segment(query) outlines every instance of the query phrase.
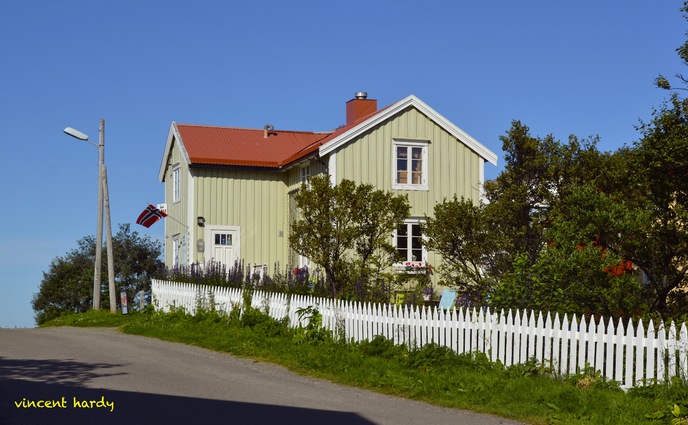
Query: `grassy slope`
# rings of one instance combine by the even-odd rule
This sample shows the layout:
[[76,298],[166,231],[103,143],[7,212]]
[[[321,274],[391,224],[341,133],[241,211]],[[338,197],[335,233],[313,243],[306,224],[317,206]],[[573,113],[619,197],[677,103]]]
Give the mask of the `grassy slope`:
[[592,374],[582,375],[566,380],[552,378],[535,363],[505,369],[489,362],[482,356],[458,356],[449,350],[433,347],[409,351],[383,339],[352,345],[332,340],[327,333],[317,329],[293,330],[256,312],[242,316],[222,316],[212,313],[192,317],[179,312],[169,314],[151,313],[113,316],[106,312],[92,312],[82,315],[67,316],[51,322],[47,326],[118,326],[123,332],[190,344],[218,351],[284,365],[294,371],[344,384],[425,401],[443,406],[490,413],[534,424],[630,424],[671,423],[673,405],[688,401],[688,391],[685,385],[655,387],[627,394],[598,379]]

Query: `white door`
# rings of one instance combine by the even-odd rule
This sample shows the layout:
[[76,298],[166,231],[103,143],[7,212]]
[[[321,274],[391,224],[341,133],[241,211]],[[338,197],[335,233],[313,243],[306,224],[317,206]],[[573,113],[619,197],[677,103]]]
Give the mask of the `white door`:
[[212,255],[213,261],[223,263],[229,268],[233,267],[235,263],[239,258],[239,234],[238,230],[220,229],[211,229],[210,241],[212,245]]

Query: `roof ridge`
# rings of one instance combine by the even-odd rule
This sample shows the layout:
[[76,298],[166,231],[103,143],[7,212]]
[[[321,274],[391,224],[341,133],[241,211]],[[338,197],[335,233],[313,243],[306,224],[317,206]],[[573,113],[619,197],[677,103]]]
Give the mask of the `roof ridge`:
[[[223,129],[232,130],[253,131],[262,132],[265,130],[262,128],[250,128],[246,127],[226,126],[217,125],[195,124],[191,124],[177,123],[177,126],[190,127],[206,128]],[[272,131],[276,131],[289,133],[308,134],[318,135],[321,134],[328,135],[334,132],[332,131],[319,131],[297,130],[290,130],[274,128]]]

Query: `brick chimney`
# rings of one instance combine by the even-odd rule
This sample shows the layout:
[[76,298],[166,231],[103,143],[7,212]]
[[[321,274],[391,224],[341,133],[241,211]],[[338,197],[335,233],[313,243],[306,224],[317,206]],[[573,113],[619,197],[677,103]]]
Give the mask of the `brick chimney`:
[[367,99],[367,92],[355,92],[355,98],[346,103],[346,123],[347,125],[369,114],[377,111],[377,100],[371,99]]

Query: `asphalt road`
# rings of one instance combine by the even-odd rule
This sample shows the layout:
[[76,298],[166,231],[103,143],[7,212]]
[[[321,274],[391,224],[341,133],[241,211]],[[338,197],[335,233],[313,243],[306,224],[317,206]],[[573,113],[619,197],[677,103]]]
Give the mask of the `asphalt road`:
[[328,425],[411,424],[465,424],[488,425],[517,423],[492,416],[436,407],[423,403],[333,384],[327,381],[300,376],[279,366],[252,361],[181,344],[165,342],[155,339],[121,334],[111,329],[58,327],[43,329],[0,329],[0,425],[19,424],[190,424],[201,423],[224,424],[324,424]]

